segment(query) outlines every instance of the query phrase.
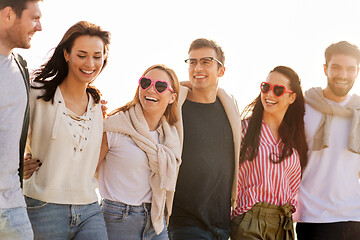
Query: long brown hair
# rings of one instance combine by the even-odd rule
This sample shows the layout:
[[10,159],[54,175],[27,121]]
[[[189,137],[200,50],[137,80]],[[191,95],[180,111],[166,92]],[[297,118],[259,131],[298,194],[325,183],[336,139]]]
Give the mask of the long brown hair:
[[[86,21],[80,21],[69,28],[56,48],[53,54],[47,63],[46,63],[39,69],[34,71],[34,82],[41,83],[41,86],[32,86],[33,88],[38,89],[44,89],[45,91],[44,95],[37,97],[47,101],[53,101],[54,96],[56,89],[64,80],[68,74],[68,65],[64,57],[64,50],[69,53],[70,53],[73,46],[74,42],[78,37],[83,36],[94,36],[98,37],[103,41],[104,45],[104,59],[103,66],[101,72],[107,64],[108,53],[110,41],[110,33],[101,29],[101,27]],[[89,83],[86,90],[88,93],[92,95],[96,103],[99,103],[100,99],[100,93],[98,89],[97,89]]]
[[[269,73],[278,72],[282,74],[290,80],[290,88],[296,95],[296,99],[288,108],[278,130],[280,137],[284,144],[282,151],[280,156],[269,156],[270,161],[274,163],[280,163],[288,157],[292,155],[294,149],[298,152],[302,169],[304,169],[307,163],[307,155],[308,147],[306,142],[304,125],[305,103],[301,87],[300,80],[296,72],[291,68],[283,66],[277,66]],[[260,140],[260,135],[264,108],[261,102],[261,94],[254,101],[245,108],[241,115],[246,116],[251,113],[247,130],[242,143],[242,147],[240,153],[240,164],[246,160],[251,161],[257,157]]]
[[[176,94],[176,98],[174,102],[168,105],[164,113],[164,115],[170,125],[174,125],[177,122],[178,118],[176,112],[177,105],[179,92],[179,82],[177,77],[174,71],[166,66],[161,64],[157,64],[148,68],[142,75],[143,76],[144,76],[149,72],[152,70],[157,69],[164,71],[170,76],[171,82],[170,81],[171,86]],[[121,111],[125,112],[129,110],[130,108],[138,103],[140,103],[139,96],[139,86],[138,86],[134,97],[132,100],[123,106],[112,111],[109,115],[110,116],[115,114]]]

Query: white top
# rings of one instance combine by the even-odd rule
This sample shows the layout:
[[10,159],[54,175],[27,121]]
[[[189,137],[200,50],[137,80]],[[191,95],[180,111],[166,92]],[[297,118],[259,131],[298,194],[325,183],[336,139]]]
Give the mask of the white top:
[[[359,181],[360,165],[360,155],[347,150],[348,139],[351,125],[352,118],[346,118],[333,116],[330,129],[329,147],[319,151],[312,151],[314,136],[322,117],[322,114],[306,104],[305,124],[306,136],[309,149],[308,156],[308,163],[303,174],[303,178],[300,185],[298,199],[298,209],[294,217],[295,221],[304,222],[322,223],[346,221],[360,221],[360,185]],[[331,104],[339,104],[343,106],[350,100],[350,96],[343,103],[337,103],[327,100]]]
[[[108,148],[108,152],[99,169],[99,186],[100,194],[103,198],[131,205],[140,205],[145,202],[151,202],[152,194],[151,188],[149,182],[149,178],[151,172],[147,157],[144,151],[141,150],[129,136],[121,133],[113,132],[107,132]],[[157,131],[152,131],[151,133],[159,144],[159,136]]]
[[42,91],[32,89],[30,96],[30,128],[26,152],[30,151],[34,158],[39,158],[42,163],[40,169],[33,174],[32,177],[24,182],[24,194],[30,197],[46,202],[62,204],[88,204],[97,201],[97,196],[95,192],[97,182],[94,176],[99,157],[103,129],[102,120],[102,114],[100,104],[95,104],[90,94],[86,113],[82,116],[78,116],[65,107],[65,103],[61,94],[60,88],[57,88],[54,98],[54,104],[36,98]]
[[24,207],[26,206],[20,185],[20,179],[18,174],[19,162],[19,146],[27,100],[27,96],[25,84],[22,75],[13,55],[5,56],[0,54],[0,88],[1,92],[0,97],[0,166],[0,208],[7,208]]

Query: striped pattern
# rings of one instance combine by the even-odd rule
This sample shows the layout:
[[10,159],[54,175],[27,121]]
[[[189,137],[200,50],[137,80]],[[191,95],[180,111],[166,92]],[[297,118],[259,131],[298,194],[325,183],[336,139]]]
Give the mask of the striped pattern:
[[[285,205],[288,201],[294,208],[296,204],[295,197],[299,187],[301,174],[300,160],[298,154],[295,149],[292,155],[279,164],[272,163],[269,158],[270,154],[280,154],[283,145],[282,141],[276,142],[269,127],[263,121],[260,137],[260,142],[258,156],[252,161],[247,161],[239,166],[238,192],[237,207],[232,213],[232,217],[234,217],[244,213],[251,209],[257,202],[264,202],[280,206]],[[242,124],[243,127],[242,138],[244,137],[248,124],[248,120],[244,120]]]

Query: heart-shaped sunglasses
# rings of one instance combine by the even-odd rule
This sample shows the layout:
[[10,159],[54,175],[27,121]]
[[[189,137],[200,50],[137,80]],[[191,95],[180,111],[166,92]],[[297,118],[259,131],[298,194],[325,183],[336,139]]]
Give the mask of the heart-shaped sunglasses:
[[261,91],[264,95],[265,94],[272,90],[275,96],[279,97],[283,95],[287,92],[290,93],[294,93],[293,91],[289,90],[288,91],[284,85],[271,85],[270,83],[266,82],[262,82],[260,86]]
[[174,92],[174,91],[168,82],[164,80],[152,80],[151,78],[142,76],[139,80],[139,85],[143,90],[147,90],[148,89],[153,85],[154,85],[155,90],[160,94],[164,92],[164,91],[168,89],[172,92]]

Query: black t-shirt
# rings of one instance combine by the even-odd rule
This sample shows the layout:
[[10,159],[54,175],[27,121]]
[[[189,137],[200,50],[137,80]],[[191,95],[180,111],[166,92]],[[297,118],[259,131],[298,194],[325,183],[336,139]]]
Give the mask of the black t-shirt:
[[225,111],[218,97],[215,102],[210,104],[197,103],[186,100],[182,108],[184,135],[182,158],[182,163],[180,167],[175,194],[172,214],[170,220],[169,230],[184,226],[197,226],[206,229],[210,227],[215,227],[223,229],[229,229],[230,224],[231,202],[231,195],[234,170],[234,147],[232,131],[230,124]]

